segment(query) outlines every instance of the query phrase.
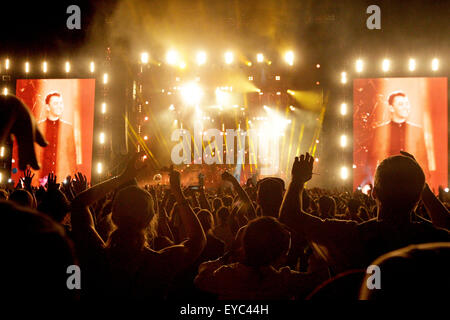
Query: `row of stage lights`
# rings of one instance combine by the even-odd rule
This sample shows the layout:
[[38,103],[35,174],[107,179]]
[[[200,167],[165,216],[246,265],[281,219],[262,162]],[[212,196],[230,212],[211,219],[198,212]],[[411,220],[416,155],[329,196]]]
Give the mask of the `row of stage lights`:
[[[387,72],[391,71],[391,60],[389,59],[383,59],[381,63],[381,70],[386,73]],[[411,73],[412,72],[416,71],[417,67],[417,63],[416,59],[412,58],[410,58],[407,63],[408,69]],[[364,62],[362,59],[358,59],[355,63],[355,71],[358,73],[362,73],[364,70]],[[431,70],[435,72],[439,70],[439,66],[440,62],[438,58],[433,58],[430,64]],[[345,84],[346,82],[347,84],[347,71],[346,73],[345,71],[341,73],[341,83]]]
[[[165,62],[169,65],[174,66],[178,66],[182,69],[186,68],[186,63],[181,57],[179,53],[175,50],[169,50],[166,54],[165,58]],[[204,51],[198,51],[195,58],[196,63],[199,67],[207,63],[208,57],[207,53]],[[235,53],[232,51],[226,51],[223,56],[223,60],[225,64],[230,65],[235,62]],[[293,67],[294,61],[294,51],[286,51],[283,56],[284,61],[289,65]],[[270,65],[272,62],[265,57],[263,53],[256,53],[256,63],[263,63],[265,62]],[[144,64],[149,63],[150,59],[148,52],[142,52],[140,58],[140,62]],[[246,61],[245,64],[249,66],[253,66],[251,61]]]
[[[70,73],[71,71],[71,64],[69,61],[65,61],[63,65],[61,70],[65,72],[66,73]],[[41,70],[44,74],[48,72],[49,72],[49,64],[46,60],[41,63]],[[96,69],[94,61],[92,61],[88,63],[87,69],[90,73],[94,74]],[[12,65],[11,61],[8,57],[4,62],[4,69],[5,71],[9,71],[11,69]],[[23,69],[27,74],[31,72],[31,63],[27,60],[24,64]]]

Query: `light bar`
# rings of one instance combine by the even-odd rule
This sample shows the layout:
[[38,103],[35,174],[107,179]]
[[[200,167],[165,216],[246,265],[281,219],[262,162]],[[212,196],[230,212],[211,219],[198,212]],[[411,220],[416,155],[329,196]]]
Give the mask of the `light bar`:
[[7,59],[5,61],[5,69],[8,70],[9,70],[10,66],[10,61],[11,60]]
[[4,86],[3,93],[5,96],[8,95],[8,89],[9,88],[5,87]]
[[294,55],[293,51],[287,51],[284,56],[284,58],[285,62],[291,66],[294,64]]
[[382,69],[385,73],[386,72],[390,70],[390,60],[388,59],[384,59],[382,62]]
[[342,72],[341,75],[341,83],[346,84],[347,82],[347,74],[346,72]]
[[346,115],[347,113],[347,105],[346,103],[342,103],[340,107],[340,111],[341,115]]
[[262,53],[258,53],[257,56],[257,61],[258,63],[262,63],[264,60],[264,55]]
[[149,56],[147,52],[143,52],[142,54],[141,52],[141,61],[143,64],[147,64],[149,61]]
[[68,73],[70,72],[71,66],[70,67],[70,62],[66,61],[68,62],[65,62],[65,72]]
[[28,73],[29,73],[30,69],[30,67],[29,62],[26,62],[25,65],[25,72]]
[[108,83],[108,74],[106,73],[104,73],[103,78],[103,83],[106,84]]
[[106,103],[102,103],[101,108],[101,113],[104,114],[106,113]]
[[345,180],[348,179],[349,175],[348,168],[344,166],[342,167],[341,167],[340,171],[340,175],[341,179]]
[[0,158],[3,158],[5,153],[5,147],[3,146],[1,147],[0,148]]
[[178,53],[174,50],[169,50],[166,55],[166,62],[170,65],[176,65],[178,61]]
[[105,142],[105,135],[102,131],[99,136],[99,140],[100,144],[104,144]]
[[356,72],[361,73],[363,70],[363,61],[360,59],[358,59],[355,64]]
[[345,135],[341,135],[340,140],[340,146],[343,147],[343,148],[347,146],[347,136]]
[[206,52],[203,51],[199,51],[196,56],[196,61],[198,65],[203,65],[205,64],[207,59]]
[[44,73],[47,73],[48,69],[48,65],[46,61],[44,61],[42,67]]
[[90,64],[90,72],[93,73],[94,73],[95,69],[95,65],[93,61],[91,61]]
[[432,69],[433,71],[437,71],[439,68],[439,60],[436,58],[435,57],[432,61]]
[[411,58],[410,60],[409,58],[409,67],[408,67],[410,71],[414,71],[416,68],[416,60]]
[[231,51],[227,51],[224,55],[225,59],[225,63],[227,64],[231,64],[233,62],[234,58],[234,56],[232,52]]
[[97,173],[100,174],[103,172],[103,166],[101,162],[98,162],[97,165]]

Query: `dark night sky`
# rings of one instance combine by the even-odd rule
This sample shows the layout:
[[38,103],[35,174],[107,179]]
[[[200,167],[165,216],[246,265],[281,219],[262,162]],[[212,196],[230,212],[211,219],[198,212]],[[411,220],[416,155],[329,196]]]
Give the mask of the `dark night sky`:
[[[69,51],[73,53],[99,49],[106,43],[114,44],[116,38],[126,38],[130,43],[132,48],[138,50],[142,47],[165,50],[168,45],[175,43],[187,47],[199,43],[213,48],[225,47],[231,43],[240,49],[275,50],[276,46],[293,45],[302,51],[325,59],[344,53],[367,51],[408,53],[412,51],[427,52],[449,50],[450,18],[450,2],[443,0],[382,1],[318,0],[297,1],[289,0],[208,1],[204,0],[128,1],[38,1],[25,4],[17,1],[2,10],[0,22],[0,53],[11,55],[33,55],[38,53],[48,55],[63,55]],[[71,4],[78,4],[82,11],[82,30],[68,30],[66,26],[66,7]],[[378,4],[381,9],[382,30],[369,30],[364,26],[367,15],[364,10],[371,4]]]

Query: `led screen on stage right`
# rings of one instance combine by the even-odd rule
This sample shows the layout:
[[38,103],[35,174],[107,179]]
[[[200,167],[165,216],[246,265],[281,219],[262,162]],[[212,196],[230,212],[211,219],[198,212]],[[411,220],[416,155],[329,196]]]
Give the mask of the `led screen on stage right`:
[[354,148],[353,152],[354,164],[354,188],[361,187],[372,184],[376,167],[380,161],[389,156],[398,154],[401,149],[414,155],[424,171],[427,181],[431,188],[437,191],[439,186],[447,186],[448,162],[447,121],[447,78],[374,78],[372,79],[355,79],[353,85],[353,117]]

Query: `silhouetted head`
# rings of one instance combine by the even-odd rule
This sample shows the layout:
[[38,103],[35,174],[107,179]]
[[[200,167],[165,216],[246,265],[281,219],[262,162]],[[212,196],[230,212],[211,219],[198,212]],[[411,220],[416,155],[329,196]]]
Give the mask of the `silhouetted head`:
[[230,214],[229,210],[228,208],[223,206],[224,207],[219,208],[219,209],[217,212],[217,217],[220,224],[226,224],[228,221]]
[[[406,156],[399,155],[389,157],[383,160],[378,166],[376,170],[372,195],[382,209],[387,210],[395,214],[395,212],[409,216],[409,212],[417,205],[424,187],[425,181],[425,176],[423,171],[416,161]],[[382,217],[385,218],[397,218],[395,217]]]
[[57,189],[52,190],[48,190],[43,197],[41,202],[38,206],[37,209],[41,212],[51,217],[55,221],[61,223],[64,219],[67,214],[70,210],[70,203],[64,193]]
[[358,212],[360,205],[361,207],[361,202],[358,200],[353,198],[348,201],[347,206],[350,214],[352,215],[356,215]]
[[282,202],[283,198],[284,186],[284,181],[278,178],[264,178],[258,182],[257,197],[257,203],[261,206],[262,212],[264,216],[269,216],[278,217],[278,212]]
[[233,202],[233,198],[229,196],[224,196],[226,197],[223,197],[222,201],[224,206],[229,207],[231,207]]
[[213,207],[215,212],[216,211],[221,207],[223,206],[222,200],[219,198],[214,198],[213,203]]
[[33,197],[27,190],[23,189],[17,189],[13,191],[9,197],[9,200],[12,201],[17,204],[25,207],[32,208],[34,203]]
[[207,232],[214,227],[214,221],[213,216],[209,210],[203,209],[197,213],[197,217],[199,220],[202,226],[205,233]]
[[335,200],[331,197],[327,196],[323,196],[319,198],[318,204],[321,217],[326,218],[332,218],[335,216],[336,210],[336,205]]
[[290,247],[290,234],[282,224],[276,219],[272,217],[261,217],[250,221],[245,230],[243,237],[243,246],[245,254],[245,264],[252,267],[260,267],[272,265],[276,263],[288,254]]
[[0,189],[0,200],[7,200],[8,198],[8,192],[6,190]]
[[146,191],[136,186],[129,186],[117,192],[112,207],[112,213],[111,217],[114,224],[117,228],[111,235],[109,246],[117,246],[124,245],[124,247],[128,247],[131,249],[142,248],[147,242],[145,229],[149,227],[154,215],[154,211],[153,200],[150,194]]

